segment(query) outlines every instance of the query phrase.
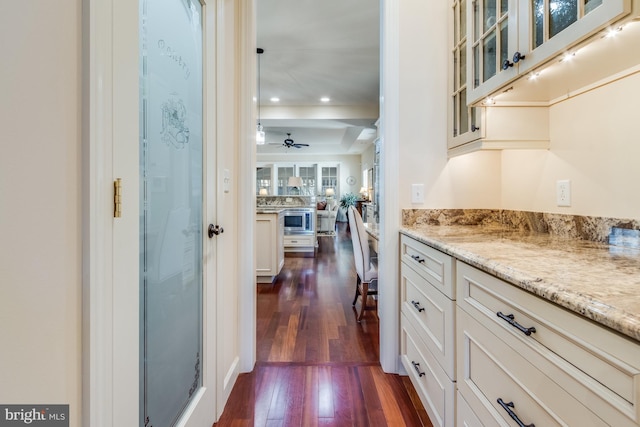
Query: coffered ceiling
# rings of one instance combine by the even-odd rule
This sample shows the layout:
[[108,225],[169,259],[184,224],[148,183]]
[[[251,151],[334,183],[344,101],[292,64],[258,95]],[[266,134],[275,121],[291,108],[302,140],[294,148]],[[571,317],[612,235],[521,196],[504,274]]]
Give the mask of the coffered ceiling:
[[[265,50],[259,57],[259,77],[260,121],[265,131],[267,144],[258,147],[257,154],[357,154],[367,149],[375,138],[375,123],[378,118],[379,90],[379,2],[375,0],[257,0],[257,46]],[[282,144],[288,133],[295,142],[310,145],[299,149],[285,148]],[[330,98],[328,102],[321,101],[322,96]],[[280,98],[277,103],[270,100],[274,97]]]

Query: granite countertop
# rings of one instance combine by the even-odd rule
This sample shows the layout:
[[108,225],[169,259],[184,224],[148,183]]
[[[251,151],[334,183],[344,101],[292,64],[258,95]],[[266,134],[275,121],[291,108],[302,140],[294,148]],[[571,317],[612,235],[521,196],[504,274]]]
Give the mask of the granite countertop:
[[617,331],[640,342],[640,249],[621,247],[590,241],[553,236],[545,233],[525,232],[495,226],[464,226],[419,225],[401,227],[400,232],[510,283]]
[[280,207],[269,206],[265,207],[257,207],[256,209],[256,213],[259,214],[278,214],[283,211],[289,208],[284,207]]

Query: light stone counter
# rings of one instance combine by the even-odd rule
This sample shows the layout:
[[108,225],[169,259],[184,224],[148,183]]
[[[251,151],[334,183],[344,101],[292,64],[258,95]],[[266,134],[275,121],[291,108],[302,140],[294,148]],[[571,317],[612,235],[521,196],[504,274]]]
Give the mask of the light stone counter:
[[640,341],[640,249],[618,247],[596,242],[555,236],[550,234],[515,230],[498,226],[458,225],[451,226],[418,224],[401,228],[400,232],[499,278],[608,327],[634,339]]
[[283,207],[259,207],[257,208],[256,209],[256,213],[259,214],[278,214],[283,211],[287,210],[289,208]]

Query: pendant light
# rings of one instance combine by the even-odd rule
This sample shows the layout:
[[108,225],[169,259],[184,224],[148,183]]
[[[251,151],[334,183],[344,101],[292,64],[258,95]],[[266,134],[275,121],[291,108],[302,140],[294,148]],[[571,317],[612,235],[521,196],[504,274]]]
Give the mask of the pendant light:
[[260,55],[265,51],[261,48],[257,48],[258,60],[258,88],[257,92],[258,98],[257,102],[258,120],[256,135],[256,145],[265,145],[265,133],[262,126],[260,122],[260,101],[261,97],[260,90]]

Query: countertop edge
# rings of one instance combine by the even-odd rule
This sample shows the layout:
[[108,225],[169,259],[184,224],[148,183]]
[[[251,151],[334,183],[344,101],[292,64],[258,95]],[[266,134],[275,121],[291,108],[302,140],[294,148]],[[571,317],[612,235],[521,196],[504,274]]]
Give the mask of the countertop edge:
[[[507,265],[502,264],[461,249],[437,239],[429,237],[407,228],[401,227],[399,231],[403,234],[483,271],[544,299],[551,303],[559,306],[609,328],[629,338],[640,341],[640,324],[637,317],[615,308],[589,297],[576,292],[566,290],[561,284],[530,275],[526,272],[515,269]],[[594,306],[598,307],[597,311]]]

